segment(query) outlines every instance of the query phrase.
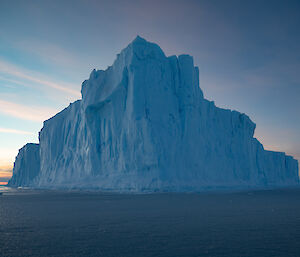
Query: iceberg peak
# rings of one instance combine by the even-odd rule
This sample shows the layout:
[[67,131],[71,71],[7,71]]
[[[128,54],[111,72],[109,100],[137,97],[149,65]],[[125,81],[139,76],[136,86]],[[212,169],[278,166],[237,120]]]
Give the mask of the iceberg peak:
[[138,35],[137,35],[133,41],[132,42],[132,43],[136,42],[143,43],[147,43],[148,41],[142,37]]
[[157,44],[150,42],[143,38],[139,36],[138,36],[123,50],[126,51],[132,51],[135,56],[139,59],[156,58],[164,58],[166,57],[164,53],[160,47]]

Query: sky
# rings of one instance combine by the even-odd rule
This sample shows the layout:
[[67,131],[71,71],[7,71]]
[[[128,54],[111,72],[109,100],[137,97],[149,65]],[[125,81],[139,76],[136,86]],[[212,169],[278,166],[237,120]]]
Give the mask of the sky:
[[61,0],[26,0],[0,0],[0,184],[8,180],[11,175],[14,160],[19,148],[28,142],[38,142],[38,133],[44,121],[77,99],[81,99],[80,91],[83,80],[87,79],[92,69],[105,69],[112,64],[117,54],[124,48],[138,35],[158,44],[167,55],[191,54],[200,70],[200,85],[206,98],[214,101],[219,107],[237,110],[248,115],[257,124],[255,135],[264,145],[265,149],[286,152],[300,161],[300,1],[296,0],[269,1],[259,0],[158,0],[110,0],[106,1],[80,0],[67,1]]

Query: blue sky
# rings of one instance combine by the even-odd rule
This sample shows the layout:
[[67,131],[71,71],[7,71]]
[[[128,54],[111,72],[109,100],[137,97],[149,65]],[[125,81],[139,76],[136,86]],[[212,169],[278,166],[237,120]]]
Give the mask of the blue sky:
[[0,177],[9,177],[15,156],[20,148],[27,142],[38,142],[38,132],[42,126],[42,121],[50,117],[76,99],[80,98],[80,90],[82,81],[87,78],[93,68],[104,69],[113,62],[117,53],[138,35],[150,41],[158,43],[167,55],[186,53],[192,55],[200,70],[200,85],[206,98],[214,100],[217,106],[233,109],[246,113],[257,125],[255,136],[263,143],[266,149],[285,151],[300,160],[300,32],[300,2],[291,0],[287,1],[207,0],[208,1],[184,0],[147,1],[141,0],[79,1],[22,1],[0,0]]

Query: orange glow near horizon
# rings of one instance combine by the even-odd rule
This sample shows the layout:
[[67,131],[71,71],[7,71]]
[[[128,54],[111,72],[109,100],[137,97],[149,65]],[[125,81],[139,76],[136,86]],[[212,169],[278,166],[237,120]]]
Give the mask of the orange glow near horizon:
[[1,180],[1,179],[10,178],[12,177],[12,172],[0,172],[0,182]]
[[0,165],[0,185],[5,185],[8,183],[4,180],[10,179],[12,175],[12,171],[13,167],[11,165],[7,165],[3,164],[5,165]]
[[7,182],[0,182],[0,186],[3,185],[7,185]]

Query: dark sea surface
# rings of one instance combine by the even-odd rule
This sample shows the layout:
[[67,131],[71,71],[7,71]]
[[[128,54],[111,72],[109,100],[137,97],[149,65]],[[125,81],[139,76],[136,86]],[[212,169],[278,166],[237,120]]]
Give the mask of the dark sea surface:
[[87,192],[39,191],[35,190],[7,190],[1,186],[0,205],[0,256],[108,256],[146,256],[248,256],[300,256],[300,189],[284,189],[255,191],[227,192],[187,193],[124,194]]

